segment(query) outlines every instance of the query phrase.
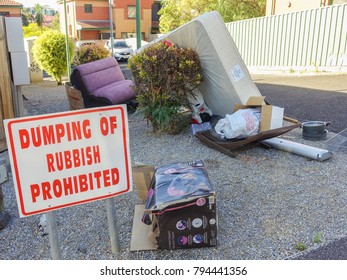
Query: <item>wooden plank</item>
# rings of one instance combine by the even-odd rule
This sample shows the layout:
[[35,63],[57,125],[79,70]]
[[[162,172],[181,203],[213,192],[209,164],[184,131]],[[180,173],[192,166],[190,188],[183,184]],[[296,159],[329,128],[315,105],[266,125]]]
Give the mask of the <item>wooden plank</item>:
[[12,98],[13,94],[12,84],[9,63],[9,58],[7,49],[6,38],[6,33],[4,17],[0,17],[0,59],[1,63],[0,64],[0,152],[7,149],[5,133],[3,123],[3,119],[14,118],[14,111]]
[[12,95],[13,97],[12,85],[9,62],[9,57],[7,49],[4,18],[0,17],[1,18],[0,23],[0,61],[2,62],[0,65],[0,83],[2,107],[3,117],[6,119],[10,118],[14,118],[14,112]]

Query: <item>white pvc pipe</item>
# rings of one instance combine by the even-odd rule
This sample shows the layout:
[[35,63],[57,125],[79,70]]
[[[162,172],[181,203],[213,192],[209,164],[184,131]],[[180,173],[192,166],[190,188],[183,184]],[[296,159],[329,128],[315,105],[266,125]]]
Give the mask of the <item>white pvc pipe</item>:
[[267,139],[260,141],[262,143],[270,146],[277,149],[289,152],[295,154],[307,157],[315,160],[322,161],[323,161],[332,157],[332,152],[322,149],[302,144],[286,140],[276,137],[268,139]]

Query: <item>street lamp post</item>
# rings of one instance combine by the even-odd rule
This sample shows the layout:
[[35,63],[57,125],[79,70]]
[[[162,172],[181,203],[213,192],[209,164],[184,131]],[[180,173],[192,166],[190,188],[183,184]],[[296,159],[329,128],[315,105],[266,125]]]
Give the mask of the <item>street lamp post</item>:
[[136,0],[136,35],[137,45],[137,49],[141,47],[141,13],[140,0]]
[[113,27],[113,0],[109,0],[109,9],[110,25],[110,35],[111,49],[112,57],[114,57],[114,44]]
[[67,18],[67,13],[66,4],[66,0],[64,0],[64,14],[65,26],[66,44],[66,53],[67,65],[67,69],[68,79],[70,78],[71,70],[70,59],[70,55],[69,40],[68,35]]

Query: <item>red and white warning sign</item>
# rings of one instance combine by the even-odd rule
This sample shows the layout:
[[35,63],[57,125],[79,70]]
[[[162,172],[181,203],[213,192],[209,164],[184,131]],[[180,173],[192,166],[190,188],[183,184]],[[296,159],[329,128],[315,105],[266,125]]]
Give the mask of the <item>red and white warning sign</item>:
[[4,120],[7,142],[19,209],[20,216],[27,216],[100,199],[103,199],[131,191],[132,185],[127,113],[125,105],[111,106],[36,116]]

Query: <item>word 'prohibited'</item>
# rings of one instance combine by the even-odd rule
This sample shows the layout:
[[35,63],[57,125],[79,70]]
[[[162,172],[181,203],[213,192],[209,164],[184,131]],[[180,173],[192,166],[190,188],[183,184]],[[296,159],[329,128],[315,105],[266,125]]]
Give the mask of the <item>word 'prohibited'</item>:
[[20,216],[27,216],[87,202],[111,197],[120,194],[132,191],[127,111],[125,105],[112,106],[36,116],[5,120],[5,128]]

